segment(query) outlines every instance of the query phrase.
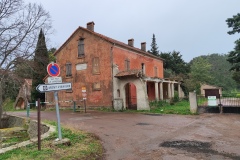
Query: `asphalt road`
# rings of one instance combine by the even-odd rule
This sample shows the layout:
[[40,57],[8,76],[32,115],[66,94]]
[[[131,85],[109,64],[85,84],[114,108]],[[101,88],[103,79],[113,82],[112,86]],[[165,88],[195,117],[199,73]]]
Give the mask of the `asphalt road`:
[[[106,151],[104,159],[111,160],[195,160],[215,160],[240,159],[240,114],[206,114],[189,116],[177,115],[151,115],[131,113],[127,113],[115,112],[111,113],[94,111],[86,111],[88,113],[67,111],[60,111],[61,125],[87,131],[96,134],[102,141]],[[41,119],[57,121],[56,115],[56,111],[41,111]],[[10,114],[26,117],[26,112],[14,112]],[[30,118],[37,119],[37,112],[30,112]]]

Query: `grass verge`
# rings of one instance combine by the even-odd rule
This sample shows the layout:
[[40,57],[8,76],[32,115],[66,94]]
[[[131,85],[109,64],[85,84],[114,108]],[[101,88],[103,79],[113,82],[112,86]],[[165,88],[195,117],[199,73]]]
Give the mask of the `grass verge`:
[[188,115],[193,114],[190,111],[190,105],[189,101],[185,100],[183,100],[178,102],[177,102],[173,104],[171,104],[165,101],[156,101],[150,102],[150,108],[151,108],[149,112],[152,113],[170,114],[175,114]]
[[[83,132],[84,131],[78,131],[72,128],[62,128],[62,137],[70,139],[71,144],[72,145],[68,146],[62,144],[57,146],[53,145],[53,141],[57,138],[57,132],[56,132],[52,134],[47,138],[42,141],[41,145],[41,149],[39,152],[37,143],[32,144],[25,147],[19,148],[5,153],[0,155],[1,159],[8,160],[43,160],[41,159],[56,160],[54,159],[63,160],[76,159],[87,160],[102,159],[103,153],[104,150],[100,141],[97,137],[91,134]],[[46,122],[51,124],[56,126],[56,122]]]

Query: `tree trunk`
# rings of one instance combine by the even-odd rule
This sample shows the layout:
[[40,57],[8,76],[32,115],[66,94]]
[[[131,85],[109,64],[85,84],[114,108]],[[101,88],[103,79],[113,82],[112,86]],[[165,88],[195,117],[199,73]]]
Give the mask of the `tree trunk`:
[[0,130],[2,127],[2,120],[3,106],[3,98],[2,95],[3,97],[2,92],[2,84],[0,81]]

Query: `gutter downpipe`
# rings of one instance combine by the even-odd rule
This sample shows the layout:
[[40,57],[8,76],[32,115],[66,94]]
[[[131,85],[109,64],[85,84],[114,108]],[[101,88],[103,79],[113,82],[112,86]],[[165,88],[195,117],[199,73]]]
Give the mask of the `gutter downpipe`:
[[114,80],[113,77],[114,79],[113,74],[113,48],[115,45],[115,43],[113,43],[110,50],[110,54],[111,62],[112,76],[112,107],[114,110]]

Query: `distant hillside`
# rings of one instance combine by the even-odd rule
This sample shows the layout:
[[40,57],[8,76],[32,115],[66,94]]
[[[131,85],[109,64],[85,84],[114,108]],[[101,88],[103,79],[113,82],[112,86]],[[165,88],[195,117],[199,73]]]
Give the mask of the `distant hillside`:
[[228,70],[231,68],[231,64],[225,59],[227,59],[227,55],[225,54],[209,54],[211,55],[206,55],[197,57],[190,61],[190,66],[197,58],[201,57],[208,60],[208,61],[211,65],[211,71],[210,71],[213,78],[213,81],[210,82],[211,85],[215,85],[223,88],[224,91],[230,91],[236,89],[237,89],[237,85],[235,81],[232,78],[232,72]]

